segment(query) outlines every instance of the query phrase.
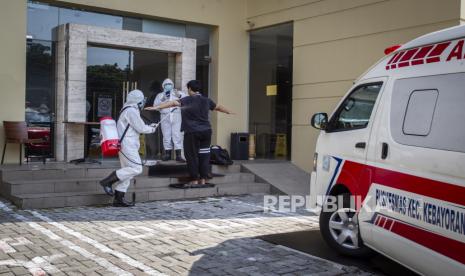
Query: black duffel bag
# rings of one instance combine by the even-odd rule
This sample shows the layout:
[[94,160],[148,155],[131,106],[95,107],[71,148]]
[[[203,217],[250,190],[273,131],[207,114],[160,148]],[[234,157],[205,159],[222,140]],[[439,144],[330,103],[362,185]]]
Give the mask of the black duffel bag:
[[234,163],[231,159],[227,150],[222,148],[223,147],[216,145],[214,145],[210,147],[210,162],[211,164],[220,165],[231,165]]

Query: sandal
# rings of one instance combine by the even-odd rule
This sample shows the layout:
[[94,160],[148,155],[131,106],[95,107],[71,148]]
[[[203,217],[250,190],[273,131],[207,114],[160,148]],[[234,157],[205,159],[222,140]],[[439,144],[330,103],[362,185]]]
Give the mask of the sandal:
[[210,188],[215,187],[215,184],[210,183],[207,183],[203,184],[199,184],[191,186],[191,188]]
[[186,189],[191,188],[191,185],[193,184],[187,183],[177,183],[175,184],[170,184],[169,187],[179,189]]

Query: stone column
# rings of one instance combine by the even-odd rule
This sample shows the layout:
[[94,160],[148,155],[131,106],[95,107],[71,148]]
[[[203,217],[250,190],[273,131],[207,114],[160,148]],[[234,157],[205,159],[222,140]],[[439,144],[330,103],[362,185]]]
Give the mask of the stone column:
[[175,83],[175,87],[180,90],[182,90],[181,87],[177,86],[176,83],[176,54],[174,53],[168,53],[168,78],[170,78]]
[[176,54],[176,64],[175,85],[183,91],[187,89],[186,86],[187,82],[196,78],[196,40],[184,38],[182,44],[182,52]]
[[65,118],[64,116],[65,108],[65,94],[66,86],[65,82],[66,70],[66,58],[65,51],[67,42],[66,37],[66,33],[65,25],[61,25],[54,30],[57,36],[56,55],[56,86],[55,84],[56,90],[55,99],[56,105],[55,130],[54,137],[55,157],[57,161],[64,161],[64,141],[65,133],[64,126],[63,122]]
[[55,139],[56,143],[56,157],[57,161],[68,161],[84,157],[84,145],[85,129],[84,125],[74,124],[72,122],[86,122],[86,79],[87,57],[87,43],[86,30],[85,26],[67,24],[58,27],[57,37],[58,41],[57,46],[57,86],[56,94],[57,110]]

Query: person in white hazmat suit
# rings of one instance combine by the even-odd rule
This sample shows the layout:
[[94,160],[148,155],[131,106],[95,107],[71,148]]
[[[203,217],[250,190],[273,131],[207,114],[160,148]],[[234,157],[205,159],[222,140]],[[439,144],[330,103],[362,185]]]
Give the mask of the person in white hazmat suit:
[[[176,154],[176,161],[181,162],[185,162],[181,155],[183,144],[183,136],[181,132],[181,112],[180,108],[166,108],[160,110],[161,120],[161,126],[163,137],[163,145],[165,152],[162,158],[163,161],[171,160],[172,153],[173,147]],[[163,81],[162,85],[163,91],[157,95],[154,101],[154,106],[158,106],[162,103],[180,99],[188,95],[181,91],[174,89],[174,84],[171,79],[168,78]],[[166,116],[170,116],[171,117],[164,120]]]
[[[126,102],[124,105],[117,122],[117,128],[120,139],[127,128],[126,134],[121,142],[121,149],[119,153],[119,157],[121,168],[113,172],[107,177],[99,182],[107,195],[114,195],[113,207],[129,207],[135,204],[126,201],[124,197],[130,184],[131,179],[142,173],[143,169],[139,153],[140,143],[139,138],[140,134],[148,134],[156,132],[157,124],[146,125],[140,115],[140,109],[144,107],[145,101],[144,94],[139,90],[133,90],[128,94]],[[111,186],[116,183],[114,194]]]

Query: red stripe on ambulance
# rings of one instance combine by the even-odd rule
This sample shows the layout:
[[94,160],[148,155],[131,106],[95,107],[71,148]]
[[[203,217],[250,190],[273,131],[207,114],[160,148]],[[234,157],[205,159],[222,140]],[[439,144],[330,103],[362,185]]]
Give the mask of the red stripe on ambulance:
[[404,50],[394,54],[393,56],[388,62],[386,66],[386,70],[390,70],[398,68],[408,67],[418,65],[440,62],[448,62],[455,59],[459,60],[465,58],[463,52],[464,40],[457,40],[459,41],[454,41],[454,45],[448,55],[443,57],[442,56],[447,48],[453,43],[452,41],[444,42],[436,44],[419,47],[407,50]]
[[446,43],[437,44],[433,50],[428,54],[426,61],[428,63],[440,62],[440,57],[441,55],[444,51],[451,43],[452,42],[444,42]]
[[[465,207],[465,187],[421,177],[385,169],[345,160],[336,183],[345,185],[349,190],[352,195],[360,196],[362,201],[365,199],[372,184],[373,183],[432,198],[460,205]],[[446,256],[465,264],[465,243],[442,236],[401,222],[381,215],[377,215],[374,221],[375,225],[395,233]],[[358,210],[363,202],[356,202]]]
[[383,228],[405,238],[430,249],[434,251],[457,261],[461,263],[465,263],[465,247],[465,243],[455,240],[433,233],[398,220],[392,219],[378,214],[376,220],[380,221],[384,219],[391,222],[388,228],[388,223],[382,225],[379,223],[375,223],[376,226]]
[[433,49],[434,46],[433,45],[429,45],[429,46],[422,47],[418,53],[413,57],[412,61],[412,65],[419,65],[424,64],[424,59],[429,52]]
[[402,58],[399,62],[398,67],[403,67],[410,66],[410,61],[419,49],[417,48],[418,49],[413,49],[409,50],[404,54]]
[[398,172],[375,167],[351,161],[345,161],[338,179],[336,183],[342,183],[348,187],[352,194],[360,195],[364,200],[372,183],[376,183],[385,186],[401,190],[460,205],[465,206],[465,187],[439,181]]

